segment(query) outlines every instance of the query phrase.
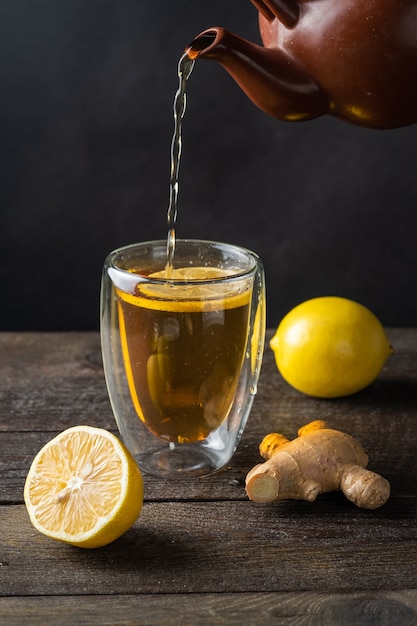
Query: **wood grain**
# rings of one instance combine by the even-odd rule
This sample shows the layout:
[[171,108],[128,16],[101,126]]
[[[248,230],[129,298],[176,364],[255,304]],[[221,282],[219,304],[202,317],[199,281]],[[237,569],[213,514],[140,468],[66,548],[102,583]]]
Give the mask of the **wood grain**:
[[[3,565],[0,571],[0,588],[3,595],[64,595],[77,589],[89,594],[132,593],[152,593],[156,590],[180,593],[187,589],[188,593],[317,590],[362,590],[364,579],[368,589],[405,589],[416,576],[417,499],[394,500],[378,512],[361,511],[341,498],[323,500],[315,504],[283,502],[268,506],[260,506],[249,502],[145,503],[142,515],[131,530],[116,542],[100,550],[86,551],[52,541],[39,535],[31,526],[23,505],[0,508],[1,540]],[[389,567],[394,561],[402,567]]]
[[[43,444],[65,428],[82,422],[117,432],[105,386],[98,333],[0,333],[0,623],[12,626],[26,624],[211,624],[354,625],[417,625],[417,496],[416,487],[417,413],[417,329],[388,329],[395,351],[377,381],[364,391],[348,398],[327,401],[309,398],[289,387],[277,372],[271,352],[267,346],[262,372],[251,416],[237,452],[227,468],[210,478],[184,481],[165,481],[145,476],[145,503],[141,517],[125,535],[106,548],[88,552],[46,539],[31,526],[23,502],[24,481],[32,459]],[[275,430],[293,438],[301,425],[317,417],[356,436],[368,452],[371,467],[391,481],[392,495],[386,506],[371,512],[358,509],[339,494],[322,495],[314,504],[292,501],[260,505],[248,501],[244,488],[245,474],[259,460],[258,445],[265,433]]]
[[79,626],[131,626],[135,625],[148,626],[177,624],[213,626],[217,625],[238,626],[243,624],[253,626],[277,625],[282,626],[413,626],[417,621],[417,591],[405,591],[393,592],[355,592],[348,595],[344,593],[312,592],[195,594],[181,593],[177,594],[121,595],[102,596],[99,600],[96,595],[55,597],[0,598],[0,615],[6,624],[14,624],[36,626],[54,625]]

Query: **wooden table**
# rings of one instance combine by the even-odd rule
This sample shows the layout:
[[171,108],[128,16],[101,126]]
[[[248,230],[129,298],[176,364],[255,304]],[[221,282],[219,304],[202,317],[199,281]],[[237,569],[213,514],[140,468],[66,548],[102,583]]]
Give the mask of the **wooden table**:
[[[377,381],[365,391],[343,400],[317,400],[301,395],[286,384],[276,370],[271,351],[267,346],[257,395],[244,437],[229,467],[213,477],[185,482],[164,481],[146,477],[144,511],[131,530],[111,545],[91,552],[49,540],[31,527],[21,494],[27,471],[37,451],[57,433],[70,426],[85,423],[117,432],[104,383],[98,333],[2,333],[0,339],[0,623],[5,625],[96,624],[126,625],[131,624],[257,624],[301,625],[305,624],[403,626],[417,623],[417,329],[387,329],[395,351]],[[321,496],[314,504],[291,500],[262,506],[248,501],[243,483],[248,470],[259,461],[258,444],[266,432],[279,431],[292,438],[300,425],[317,418],[328,420],[329,426],[346,430],[359,439],[370,456],[370,468],[384,475],[391,482],[392,494],[387,504],[375,511],[360,510],[338,493]]]

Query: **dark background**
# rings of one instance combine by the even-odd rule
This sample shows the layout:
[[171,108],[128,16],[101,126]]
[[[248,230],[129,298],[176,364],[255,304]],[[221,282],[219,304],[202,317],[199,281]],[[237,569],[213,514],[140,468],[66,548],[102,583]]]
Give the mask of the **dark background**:
[[[219,24],[259,43],[256,11],[249,0],[163,0],[148,3],[142,0],[2,0],[0,7],[0,213],[0,283],[1,287],[0,330],[86,330],[98,328],[100,271],[107,252],[122,245],[166,236],[170,145],[173,127],[172,106],[177,84],[177,63],[184,48],[202,29]],[[199,60],[189,81],[187,113],[184,126],[177,236],[217,239],[246,246],[258,252],[265,263],[268,294],[268,325],[273,327],[292,306],[309,297],[332,294],[353,298],[370,307],[385,325],[417,326],[417,253],[416,126],[392,131],[365,130],[328,117],[299,124],[278,122],[256,109],[218,64]]]

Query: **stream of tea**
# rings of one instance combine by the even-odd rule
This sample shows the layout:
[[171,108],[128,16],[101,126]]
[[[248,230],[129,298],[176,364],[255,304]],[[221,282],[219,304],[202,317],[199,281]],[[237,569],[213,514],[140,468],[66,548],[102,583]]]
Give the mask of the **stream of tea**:
[[179,174],[182,146],[182,124],[186,108],[186,84],[195,64],[195,59],[190,58],[186,51],[179,60],[178,67],[178,73],[179,85],[174,100],[174,131],[171,146],[171,166],[169,203],[167,217],[168,230],[167,245],[167,254],[166,275],[168,279],[172,276],[173,268],[173,262],[175,250],[177,212],[179,187]]

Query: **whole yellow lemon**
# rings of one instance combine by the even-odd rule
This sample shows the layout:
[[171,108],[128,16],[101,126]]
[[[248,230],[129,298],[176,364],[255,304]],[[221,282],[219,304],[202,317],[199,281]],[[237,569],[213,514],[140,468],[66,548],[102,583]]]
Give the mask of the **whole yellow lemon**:
[[378,319],[369,309],[354,301],[340,297],[327,296],[310,299],[293,308],[281,321],[270,343],[278,369],[285,380],[296,389],[308,395],[325,398],[334,398],[356,393],[374,381],[383,367],[392,349],[384,328]]

